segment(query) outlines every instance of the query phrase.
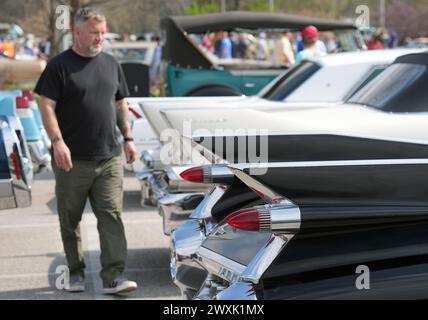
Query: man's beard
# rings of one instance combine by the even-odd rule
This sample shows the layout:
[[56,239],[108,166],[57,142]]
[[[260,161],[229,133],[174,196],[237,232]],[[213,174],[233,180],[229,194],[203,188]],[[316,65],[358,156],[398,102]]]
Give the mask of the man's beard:
[[102,44],[101,46],[90,46],[88,49],[88,54],[91,56],[95,56],[99,54],[103,49],[103,48]]

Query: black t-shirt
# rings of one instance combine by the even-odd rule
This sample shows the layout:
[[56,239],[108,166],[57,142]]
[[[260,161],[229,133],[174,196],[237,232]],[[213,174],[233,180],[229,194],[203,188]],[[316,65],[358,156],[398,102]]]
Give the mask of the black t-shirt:
[[92,58],[83,57],[69,49],[51,60],[47,65],[36,86],[35,92],[52,100],[56,101],[56,114],[61,132],[64,140],[71,152],[72,159],[81,160],[106,160],[121,154],[121,147],[118,140],[116,127],[117,123],[116,108],[116,102],[125,98],[129,93],[121,66],[113,57],[103,52]]

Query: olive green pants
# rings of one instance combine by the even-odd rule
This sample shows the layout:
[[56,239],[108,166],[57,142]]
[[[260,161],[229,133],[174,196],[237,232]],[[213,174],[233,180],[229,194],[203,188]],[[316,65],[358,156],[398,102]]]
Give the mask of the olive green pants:
[[73,160],[73,170],[68,173],[58,168],[52,160],[52,165],[56,180],[56,193],[62,240],[71,275],[84,275],[85,266],[80,227],[80,223],[87,199],[89,198],[92,209],[97,219],[97,226],[99,234],[101,249],[100,257],[102,269],[100,275],[105,286],[110,282],[120,273],[124,272],[127,253],[127,245],[124,228],[121,218],[123,199],[123,178],[122,157],[118,156],[106,161],[87,161]]

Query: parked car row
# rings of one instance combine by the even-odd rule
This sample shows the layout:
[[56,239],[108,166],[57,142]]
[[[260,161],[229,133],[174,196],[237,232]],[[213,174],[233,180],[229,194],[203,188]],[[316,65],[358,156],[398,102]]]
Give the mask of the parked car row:
[[[428,215],[425,169],[428,163],[425,131],[428,97],[425,88],[428,83],[428,53],[420,50],[393,50],[381,52],[367,52],[339,54],[308,61],[284,74],[254,98],[243,97],[202,99],[192,98],[144,100],[137,101],[158,138],[165,129],[176,129],[181,135],[181,145],[188,144],[192,153],[199,156],[189,162],[163,167],[160,157],[163,150],[146,152],[142,160],[156,170],[137,174],[142,183],[142,194],[156,199],[159,211],[164,216],[164,232],[171,235],[171,275],[185,297],[200,299],[362,299],[428,298],[428,286],[424,272],[427,241],[424,230]],[[242,159],[240,145],[241,141],[255,141],[260,155],[264,143],[268,143],[268,157],[256,163],[248,155]],[[356,283],[356,270],[362,266],[370,269],[370,290],[360,290]],[[248,129],[242,133],[223,133],[215,129]],[[182,123],[191,119],[191,131],[183,130]],[[231,151],[222,146],[233,146]]]
[[[143,171],[140,165],[138,176],[142,186],[142,204],[159,206],[161,215],[171,215],[170,211],[182,213],[178,216],[174,215],[176,222],[164,221],[164,234],[170,234],[171,228],[184,221],[194,208],[189,208],[187,204],[199,198],[201,192],[206,192],[208,186],[186,185],[182,182],[173,184],[181,180],[180,173],[193,162],[175,163],[180,167],[172,168],[163,164],[160,158],[161,145],[157,145],[157,151],[150,149],[154,142],[159,143],[162,133],[172,128],[182,135],[184,121],[191,122],[191,136],[201,129],[213,133],[219,129],[237,129],[268,128],[272,126],[271,118],[264,119],[268,113],[291,112],[333,107],[351,97],[379,74],[400,55],[418,51],[406,49],[375,52],[345,53],[309,60],[285,73],[271,83],[256,97],[177,98],[136,99],[145,114],[144,120],[134,121],[133,129],[142,157],[141,161],[147,166]],[[254,112],[255,117],[251,117],[243,121],[241,111],[243,109],[260,110],[267,112],[262,114]],[[148,133],[142,137],[150,138],[150,144],[140,143],[137,131]],[[282,123],[278,123],[278,128],[283,129]],[[230,117],[225,117],[226,110]],[[170,194],[175,201],[171,202]],[[202,162],[207,160],[200,158]],[[189,194],[190,190],[195,194]]]
[[[282,117],[283,131],[269,135],[269,161],[261,164],[242,163],[228,164],[228,172],[194,212],[191,220],[172,233],[172,274],[188,295],[195,291],[198,299],[425,299],[428,295],[428,282],[424,276],[426,239],[423,230],[427,222],[427,202],[425,176],[427,142],[424,130],[428,97],[424,89],[428,82],[428,53],[402,56],[345,104],[329,109],[274,114],[276,118]],[[214,170],[203,167],[184,172],[182,176],[191,181],[206,181]],[[370,290],[360,290],[356,283],[356,271],[361,265],[370,270]]]
[[35,97],[31,91],[18,91],[9,92],[0,92],[0,112],[1,130],[0,163],[2,174],[2,178],[0,195],[0,208],[4,209],[20,207],[25,207],[31,205],[31,187],[34,175],[50,167],[51,156],[49,151],[50,145],[50,141],[43,126],[39,109]]

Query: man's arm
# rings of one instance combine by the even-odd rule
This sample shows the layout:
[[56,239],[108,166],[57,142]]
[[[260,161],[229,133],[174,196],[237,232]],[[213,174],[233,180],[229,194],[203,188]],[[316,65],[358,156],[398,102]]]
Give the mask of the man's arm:
[[124,149],[128,165],[136,161],[137,155],[137,151],[135,146],[132,140],[130,141],[125,141],[128,139],[132,139],[132,134],[131,127],[129,122],[129,118],[128,105],[125,99],[123,99],[116,102],[117,114],[117,124],[125,140]]
[[55,112],[56,102],[44,96],[41,96],[41,103],[40,107],[41,115],[43,120],[44,126],[52,142],[53,154],[55,162],[58,168],[62,169],[68,172],[72,170],[73,166],[71,158],[71,153],[69,149],[63,141],[57,118]]

